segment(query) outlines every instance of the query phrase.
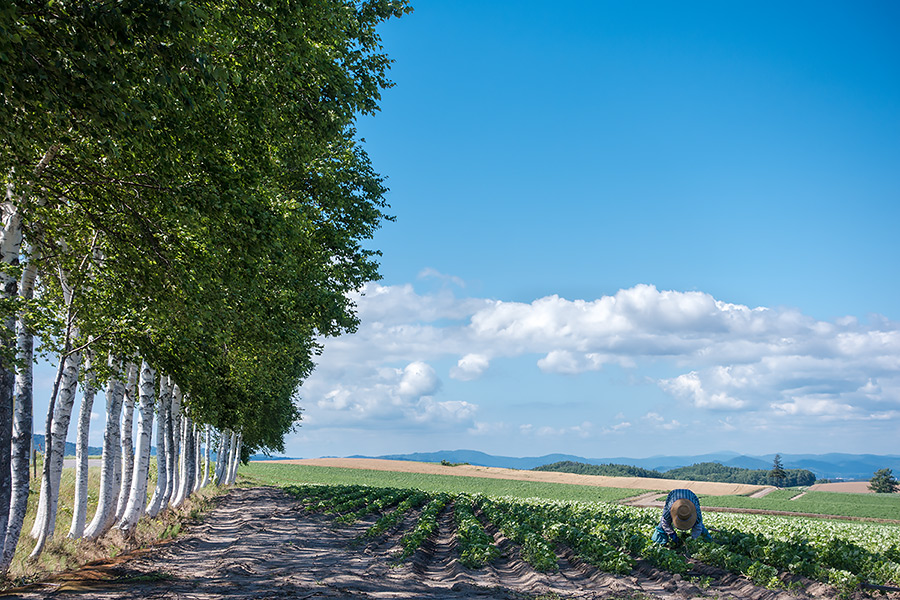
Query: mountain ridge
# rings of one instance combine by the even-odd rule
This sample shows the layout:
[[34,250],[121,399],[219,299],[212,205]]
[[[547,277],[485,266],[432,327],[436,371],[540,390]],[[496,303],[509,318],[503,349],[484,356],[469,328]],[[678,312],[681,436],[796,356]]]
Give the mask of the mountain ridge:
[[[371,458],[425,462],[439,462],[443,460],[456,463],[468,463],[479,466],[508,468],[526,470],[560,461],[570,461],[591,464],[622,464],[662,471],[704,462],[718,462],[727,466],[757,469],[763,469],[772,467],[775,454],[745,455],[730,451],[715,452],[697,455],[666,456],[660,455],[644,458],[619,457],[591,458],[568,454],[556,453],[533,457],[516,457],[492,455],[480,451],[461,449],[374,456],[353,455],[347,458]],[[807,454],[793,454],[781,453],[783,468],[798,469],[809,469],[820,479],[870,479],[875,471],[882,468],[890,468],[896,473],[900,473],[900,455],[851,454],[847,453]]]

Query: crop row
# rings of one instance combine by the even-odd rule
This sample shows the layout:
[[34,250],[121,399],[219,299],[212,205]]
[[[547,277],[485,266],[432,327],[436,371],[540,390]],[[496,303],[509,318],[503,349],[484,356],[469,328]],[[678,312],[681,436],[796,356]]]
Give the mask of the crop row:
[[[451,494],[359,486],[313,486],[290,487],[308,509],[341,514],[336,520],[347,524],[373,512],[383,514],[363,535],[373,537],[397,525],[410,510],[421,508],[415,524],[401,536],[402,558],[409,556],[437,530],[437,518],[448,505],[453,505],[461,563],[470,568],[480,568],[496,559],[500,553],[484,523],[490,524],[519,546],[522,559],[539,571],[558,570],[558,546],[568,547],[578,558],[606,572],[624,574],[632,571],[636,559],[642,559],[661,569],[680,574],[688,573],[692,565],[685,554],[656,544],[649,539],[658,518],[658,511],[603,503],[536,500],[464,494]],[[779,527],[780,522],[716,514],[705,520],[714,527],[713,541],[689,540],[685,552],[695,559],[746,576],[760,586],[777,587],[785,585],[779,574],[788,573],[827,582],[846,592],[865,582],[893,585],[900,583],[900,539],[896,528],[867,539],[863,528],[849,529],[836,526],[807,526],[797,523]]]

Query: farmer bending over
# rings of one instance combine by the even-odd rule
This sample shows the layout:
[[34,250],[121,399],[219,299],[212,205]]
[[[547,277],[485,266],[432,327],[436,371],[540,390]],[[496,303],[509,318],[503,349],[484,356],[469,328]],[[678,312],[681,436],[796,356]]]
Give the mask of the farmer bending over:
[[653,541],[661,544],[665,544],[671,541],[676,548],[682,544],[676,530],[690,530],[692,538],[696,539],[702,535],[706,539],[710,539],[709,533],[703,524],[699,500],[693,492],[687,489],[674,489],[668,495],[662,513],[661,520],[652,537]]

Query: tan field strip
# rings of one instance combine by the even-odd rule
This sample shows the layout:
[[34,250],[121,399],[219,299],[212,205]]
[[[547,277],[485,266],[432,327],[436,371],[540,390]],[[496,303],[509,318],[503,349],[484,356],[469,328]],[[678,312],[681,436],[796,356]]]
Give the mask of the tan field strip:
[[834,492],[857,493],[875,493],[868,487],[871,482],[865,481],[855,481],[851,482],[839,482],[815,484],[809,488],[809,491],[823,491]]
[[320,458],[316,459],[299,459],[264,461],[270,463],[294,464],[372,470],[502,479],[634,489],[666,491],[679,488],[687,488],[699,495],[737,495],[754,493],[766,487],[754,485],[631,477],[619,477],[584,475],[543,471],[536,471],[464,465],[454,467],[431,463],[377,459],[339,458]]

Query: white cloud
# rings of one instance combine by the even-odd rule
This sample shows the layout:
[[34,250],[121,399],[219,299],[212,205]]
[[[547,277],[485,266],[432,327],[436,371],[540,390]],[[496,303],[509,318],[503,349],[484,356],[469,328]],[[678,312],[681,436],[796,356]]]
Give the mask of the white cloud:
[[324,381],[320,378],[311,378],[303,386],[304,397],[316,400],[303,415],[306,425],[325,426],[348,426],[358,423],[377,421],[391,422],[394,427],[426,423],[439,424],[470,423],[478,407],[470,402],[454,400],[441,400],[434,398],[441,390],[441,381],[433,367],[423,361],[415,361],[400,369],[387,367],[359,373],[355,377],[337,381]]
[[506,423],[502,422],[489,423],[487,422],[475,422],[473,426],[468,429],[467,432],[472,435],[483,436],[494,436],[508,433],[510,428]]
[[591,436],[592,432],[594,431],[594,427],[592,423],[586,421],[578,425],[567,427],[556,427],[546,426],[535,428],[529,426],[528,433],[532,433],[542,437],[564,437],[575,436],[583,438],[587,438]]
[[436,401],[431,397],[427,396],[420,399],[415,408],[412,415],[415,420],[421,422],[469,422],[474,415],[478,408],[476,405],[463,401]]
[[465,281],[461,278],[457,276],[444,274],[431,267],[427,267],[418,273],[417,277],[420,279],[436,279],[443,282],[451,283],[460,287],[465,287]]
[[647,412],[642,419],[646,421],[653,427],[657,429],[668,430],[673,430],[680,429],[683,425],[678,420],[674,419],[668,421],[658,413],[654,412]]
[[[696,408],[720,410],[738,410],[745,406],[746,402],[730,396],[723,391],[712,392],[705,390],[697,372],[692,372],[681,375],[673,379],[665,379],[660,381],[661,387],[676,396],[688,399]],[[727,375],[728,369],[724,369]]]
[[470,381],[478,378],[488,369],[490,362],[487,356],[475,353],[471,353],[464,356],[458,361],[457,366],[451,369],[450,373],[450,377],[463,381]]
[[553,350],[537,362],[538,367],[543,371],[549,373],[572,374],[578,374],[589,371],[596,371],[601,369],[604,363],[611,362],[608,357],[597,353],[575,354],[565,350]]
[[407,365],[403,371],[400,381],[397,387],[397,392],[402,396],[412,398],[419,398],[434,394],[438,389],[440,385],[440,381],[434,369],[429,365],[421,361],[417,361]]
[[800,397],[784,403],[773,403],[772,408],[787,415],[796,416],[839,417],[849,417],[855,412],[854,408],[848,404],[842,404],[832,399],[823,397]]
[[[446,418],[474,432],[482,431],[472,418],[477,407],[467,398],[444,397],[441,376],[463,381],[478,380],[499,358],[532,357],[540,372],[573,375],[600,370],[611,363],[634,371],[631,381],[647,380],[646,365],[678,369],[655,383],[686,411],[755,414],[761,423],[771,416],[797,415],[813,419],[853,418],[862,419],[892,419],[900,409],[900,324],[874,317],[868,324],[851,317],[822,322],[791,309],[754,308],[720,301],[703,292],[661,291],[650,285],[640,285],[592,300],[569,300],[553,295],[527,303],[477,298],[458,298],[448,286],[434,293],[418,294],[411,285],[390,286],[368,285],[352,298],[358,305],[361,322],[358,333],[324,341],[325,349],[317,369],[301,389],[308,405],[306,420],[325,421],[380,418],[409,423]],[[440,375],[432,366],[449,359],[457,362]],[[691,416],[659,423],[668,428],[681,427]],[[444,275],[426,269],[422,277],[448,279]],[[521,432],[535,434],[541,427],[527,424]],[[736,425],[727,419],[718,422],[725,430]]]

